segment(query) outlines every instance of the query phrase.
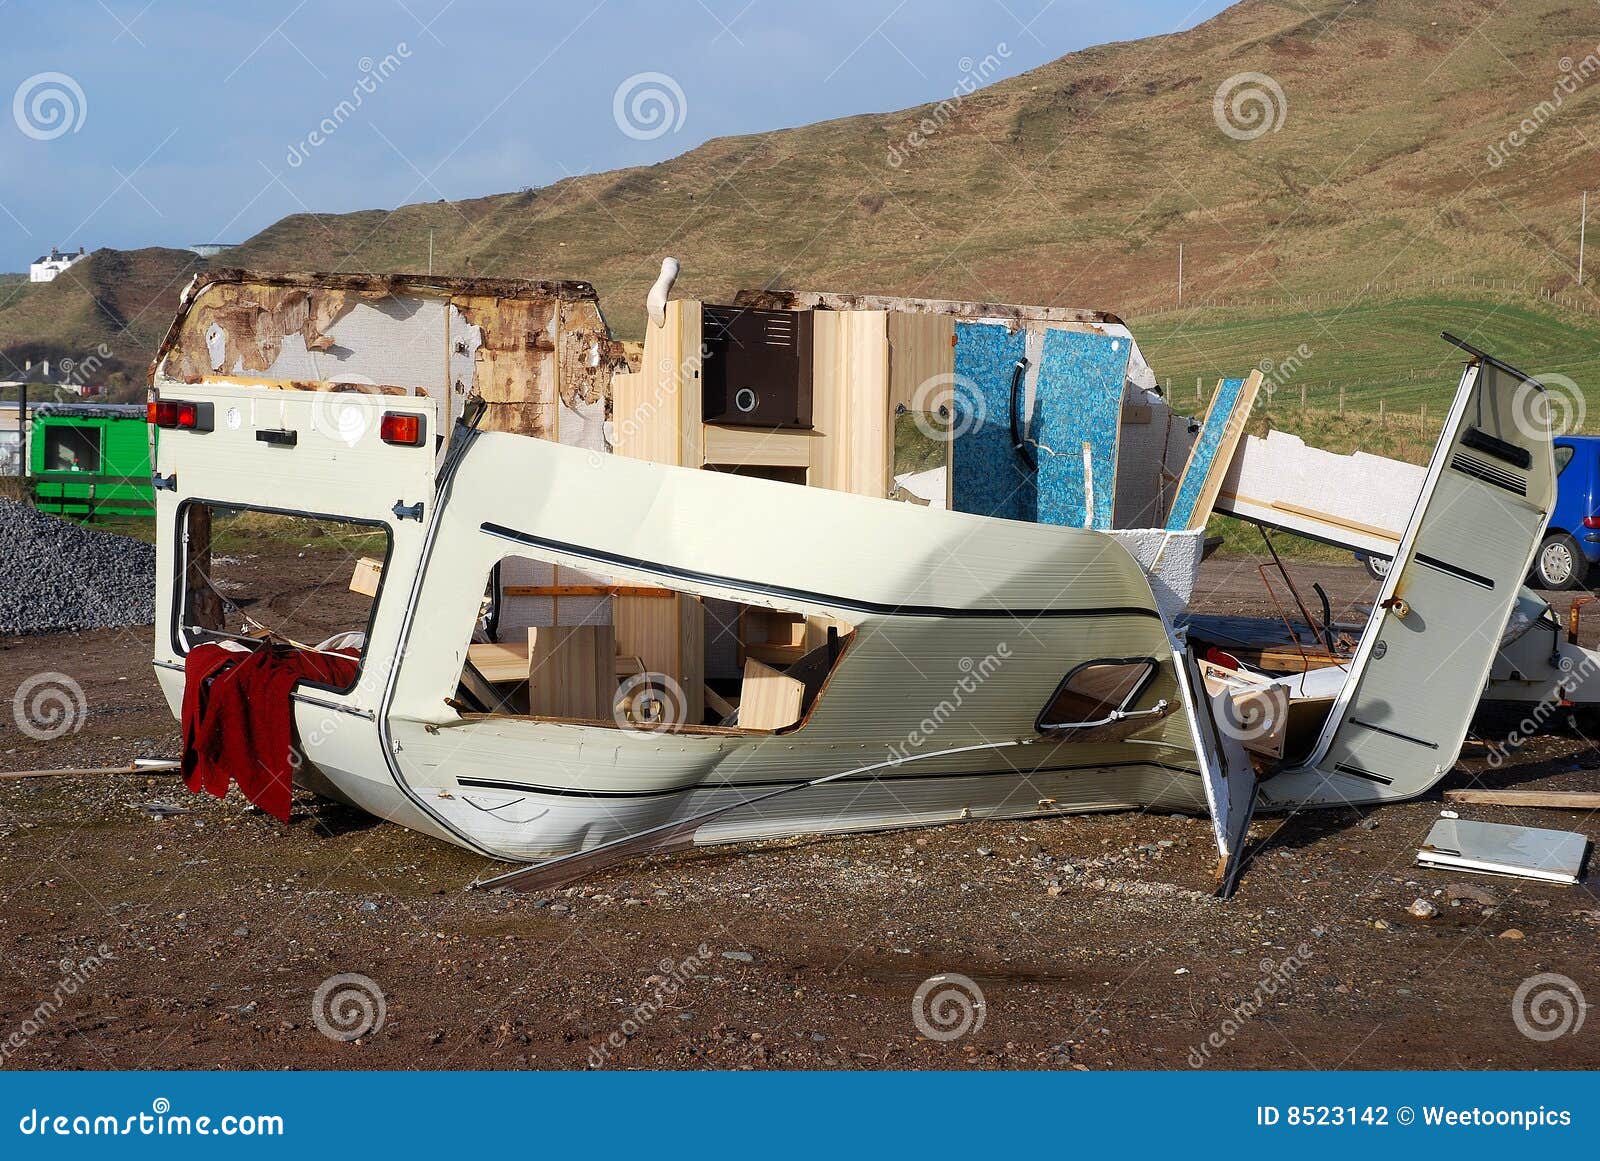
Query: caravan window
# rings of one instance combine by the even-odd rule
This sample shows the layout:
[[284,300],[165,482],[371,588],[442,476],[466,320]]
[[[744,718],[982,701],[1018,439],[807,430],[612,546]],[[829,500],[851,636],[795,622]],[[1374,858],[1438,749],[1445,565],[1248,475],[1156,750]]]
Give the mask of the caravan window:
[[1080,664],[1066,675],[1036,721],[1036,728],[1041,732],[1068,730],[1103,724],[1112,719],[1115,713],[1128,710],[1149,686],[1157,671],[1157,662],[1152,658],[1100,659]]
[[175,603],[174,645],[180,655],[201,642],[266,636],[302,646],[364,652],[382,573],[389,551],[389,531],[382,525],[333,518],[190,501],[179,511],[176,573],[180,597]]
[[644,584],[593,571],[510,554],[496,563],[488,576],[453,703],[463,714],[525,717],[647,731],[728,731],[770,733],[799,728],[812,710],[853,635],[853,625],[798,611],[697,597],[670,587]]
[[75,471],[95,474],[101,471],[101,429],[97,427],[81,427],[51,424],[45,428],[43,442],[45,471]]

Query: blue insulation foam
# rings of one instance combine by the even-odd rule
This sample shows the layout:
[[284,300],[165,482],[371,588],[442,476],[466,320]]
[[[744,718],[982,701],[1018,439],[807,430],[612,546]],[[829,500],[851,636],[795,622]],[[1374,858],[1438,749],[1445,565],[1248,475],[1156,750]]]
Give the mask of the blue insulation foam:
[[952,505],[955,510],[1009,519],[1034,521],[1037,508],[1036,481],[1014,451],[1011,433],[1011,388],[1015,365],[1025,352],[1025,331],[1014,332],[1002,324],[958,321],[955,325],[953,430],[955,434],[952,456]]
[[1222,381],[1194,447],[1179,486],[1167,524],[1167,530],[1181,530],[1187,527],[1195,512],[1204,483],[1216,457],[1225,432],[1233,418],[1244,379],[1230,378]]
[[[1120,417],[1131,345],[1128,339],[1076,331],[1046,330],[1037,381],[1033,437],[1037,444],[1037,520],[1042,523],[1109,530],[1112,524]],[[1092,518],[1089,512],[1084,455],[1086,443],[1091,451],[1088,479],[1092,481]]]

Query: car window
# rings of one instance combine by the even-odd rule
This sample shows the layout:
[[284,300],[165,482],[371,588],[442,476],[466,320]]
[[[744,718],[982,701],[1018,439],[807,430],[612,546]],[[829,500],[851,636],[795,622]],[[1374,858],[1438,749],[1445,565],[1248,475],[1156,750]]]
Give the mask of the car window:
[[1559,476],[1566,468],[1574,456],[1575,450],[1572,446],[1561,445],[1554,448],[1556,474]]

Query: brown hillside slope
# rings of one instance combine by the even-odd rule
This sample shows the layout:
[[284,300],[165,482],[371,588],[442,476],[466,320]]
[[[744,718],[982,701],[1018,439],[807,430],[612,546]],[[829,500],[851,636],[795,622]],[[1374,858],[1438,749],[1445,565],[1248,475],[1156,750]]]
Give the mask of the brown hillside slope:
[[[1524,282],[1529,293],[1571,286],[1579,190],[1600,180],[1600,73],[1578,77],[1600,50],[1600,26],[1591,3],[1530,0],[1403,3],[1398,0],[1247,0],[1189,32],[1084,50],[947,104],[711,142],[660,165],[578,177],[524,193],[345,215],[291,215],[224,257],[224,262],[269,268],[423,269],[433,229],[436,271],[588,278],[600,288],[619,332],[640,331],[643,295],[665,253],[684,260],[683,291],[719,297],[740,286],[787,285],[1094,306],[1135,314],[1172,300],[1177,243],[1186,244],[1186,303],[1258,293],[1278,298],[1466,270]],[[1280,87],[1287,105],[1279,130],[1240,141],[1219,129],[1212,102],[1222,83],[1243,72],[1263,72]],[[1489,150],[1557,91],[1566,67],[1578,82],[1539,118],[1529,142],[1492,167]],[[907,142],[921,122],[934,125],[921,148]]]
[[99,249],[48,284],[33,286],[15,295],[0,291],[0,379],[20,378],[26,362],[52,362],[52,378],[59,381],[64,358],[79,366],[82,381],[107,385],[116,397],[137,393],[154,352],[176,312],[178,296],[196,271],[205,268],[206,261],[187,251],[153,248],[131,251]]

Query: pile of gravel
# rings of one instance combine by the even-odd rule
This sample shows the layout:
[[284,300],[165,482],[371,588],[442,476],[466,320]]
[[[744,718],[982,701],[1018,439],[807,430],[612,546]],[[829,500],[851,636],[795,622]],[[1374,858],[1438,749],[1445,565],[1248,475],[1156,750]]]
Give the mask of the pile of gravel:
[[38,511],[25,504],[0,499],[0,635],[145,625],[153,623],[155,556],[154,547],[139,541],[94,529]]

